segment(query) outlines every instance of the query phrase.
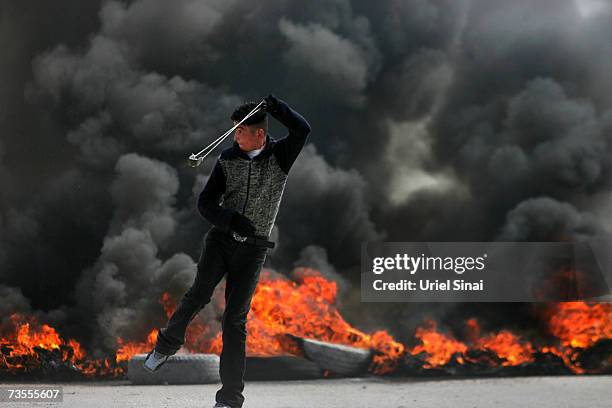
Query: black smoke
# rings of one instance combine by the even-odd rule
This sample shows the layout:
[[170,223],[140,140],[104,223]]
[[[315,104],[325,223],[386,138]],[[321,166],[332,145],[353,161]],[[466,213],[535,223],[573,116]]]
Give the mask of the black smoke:
[[[97,350],[112,350],[114,337],[135,338],[164,320],[157,300],[165,290],[179,297],[190,285],[208,224],[197,213],[194,203],[213,165],[214,153],[197,172],[186,166],[186,157],[206,145],[232,124],[228,117],[238,104],[274,92],[304,115],[313,127],[309,142],[293,167],[273,235],[279,244],[266,265],[288,275],[294,266],[312,266],[338,281],[345,295],[358,291],[360,242],[377,240],[406,241],[568,240],[594,236],[608,230],[612,124],[610,67],[612,11],[606,6],[591,14],[587,0],[549,2],[485,0],[290,1],[152,0],[87,2],[33,1],[0,3],[0,43],[4,62],[0,66],[0,183],[0,291],[6,310],[42,313],[77,334]],[[346,313],[370,328],[397,326],[406,336],[405,316],[449,308],[354,304]],[[285,129],[273,122],[271,135],[282,138]]]

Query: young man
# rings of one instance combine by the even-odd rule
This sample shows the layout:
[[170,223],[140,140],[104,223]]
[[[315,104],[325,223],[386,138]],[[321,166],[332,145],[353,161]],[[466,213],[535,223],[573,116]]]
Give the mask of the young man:
[[[165,328],[159,330],[156,346],[145,359],[145,367],[150,370],[156,370],[184,344],[184,337],[188,324],[210,300],[215,287],[226,276],[225,300],[226,304],[222,322],[223,347],[220,359],[220,373],[222,387],[216,394],[216,407],[240,408],[245,400],[243,396],[245,364],[246,323],[251,301],[268,248],[274,248],[274,243],[268,240],[275,221],[289,172],[305,143],[311,129],[307,121],[284,102],[270,94],[265,100],[265,109],[252,116],[235,130],[233,146],[221,153],[207,182],[198,199],[198,210],[213,226],[207,233],[203,250],[198,265],[197,275],[192,286],[184,296]],[[276,141],[267,132],[267,112],[281,123],[290,131],[285,138]],[[238,107],[230,117],[236,124],[255,108],[256,103],[247,103]]]

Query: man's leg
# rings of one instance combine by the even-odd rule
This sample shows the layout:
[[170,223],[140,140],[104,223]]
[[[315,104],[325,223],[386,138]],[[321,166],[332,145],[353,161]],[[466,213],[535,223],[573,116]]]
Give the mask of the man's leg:
[[222,402],[234,407],[241,407],[244,402],[244,397],[241,393],[244,389],[244,377],[246,361],[246,323],[252,297],[258,282],[259,274],[265,260],[267,248],[241,244],[234,254],[230,263],[226,280],[226,290],[225,294],[226,304],[222,322],[223,334],[223,347],[220,359],[220,375],[223,386],[216,394],[216,402]]
[[166,328],[159,329],[155,351],[167,355],[174,355],[184,343],[187,326],[204,306],[209,303],[215,288],[223,277],[227,270],[228,247],[220,239],[211,239],[207,237],[198,264],[197,274],[194,283],[181,300],[175,312],[170,318]]

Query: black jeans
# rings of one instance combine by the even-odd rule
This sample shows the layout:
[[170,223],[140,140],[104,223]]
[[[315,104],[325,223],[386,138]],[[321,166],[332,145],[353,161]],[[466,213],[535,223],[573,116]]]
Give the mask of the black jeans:
[[220,361],[220,375],[223,387],[216,393],[216,401],[240,408],[244,402],[244,378],[246,359],[246,323],[252,297],[258,281],[260,271],[267,254],[267,248],[235,241],[230,235],[213,228],[206,235],[205,244],[198,265],[197,275],[193,284],[181,300],[175,312],[170,318],[166,327],[159,330],[155,349],[161,353],[169,355],[175,354],[185,342],[185,333],[188,325],[201,309],[209,303],[214,289],[226,274],[225,307],[222,322],[222,332],[223,345]]

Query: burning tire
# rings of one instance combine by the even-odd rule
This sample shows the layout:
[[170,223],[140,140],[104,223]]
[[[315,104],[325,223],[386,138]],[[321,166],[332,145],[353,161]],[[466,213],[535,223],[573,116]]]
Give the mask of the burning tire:
[[357,376],[365,374],[372,359],[372,351],[349,346],[335,344],[316,340],[300,338],[300,341],[306,357],[316,363],[319,367],[344,376]]
[[303,358],[292,356],[275,356],[271,357],[247,357],[246,362],[246,366],[245,379],[249,381],[267,381],[290,380],[318,379],[323,377],[323,370],[311,361]]
[[219,356],[212,354],[200,354],[178,355],[171,356],[164,365],[154,372],[148,371],[142,366],[147,354],[137,354],[128,361],[128,379],[134,384],[200,384],[215,383],[220,381],[219,372]]

